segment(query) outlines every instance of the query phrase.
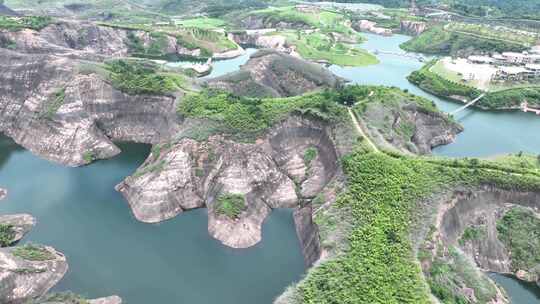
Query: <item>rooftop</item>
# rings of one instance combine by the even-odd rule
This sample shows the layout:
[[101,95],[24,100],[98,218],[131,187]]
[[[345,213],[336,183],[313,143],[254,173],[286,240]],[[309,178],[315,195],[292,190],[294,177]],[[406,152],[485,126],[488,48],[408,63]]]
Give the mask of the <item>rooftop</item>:
[[525,73],[529,71],[526,68],[522,67],[504,66],[502,67],[500,67],[499,70],[506,74],[516,74]]

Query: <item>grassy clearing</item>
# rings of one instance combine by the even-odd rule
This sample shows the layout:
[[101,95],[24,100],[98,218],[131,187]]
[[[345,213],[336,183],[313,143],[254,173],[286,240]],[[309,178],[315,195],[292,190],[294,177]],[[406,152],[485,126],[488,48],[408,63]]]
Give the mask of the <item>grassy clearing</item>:
[[453,22],[446,25],[445,30],[453,32],[458,32],[465,33],[488,39],[501,40],[510,43],[520,44],[527,47],[530,47],[536,44],[539,38],[540,38],[537,33],[522,31],[500,26],[492,26],[485,24],[477,24]]
[[0,29],[11,31],[18,31],[24,29],[31,29],[39,31],[53,22],[52,17],[34,16],[16,17],[4,16],[0,16]]
[[243,195],[233,194],[223,194],[218,197],[215,203],[214,211],[219,215],[224,215],[232,219],[237,219],[239,216],[247,207],[245,203],[245,198]]
[[275,33],[285,36],[289,44],[295,45],[297,47],[297,51],[303,58],[311,60],[322,60],[327,61],[332,64],[343,66],[365,66],[379,63],[378,62],[377,58],[373,55],[364,50],[342,43],[336,41],[330,36],[323,33],[317,32],[306,34],[299,32],[288,31]]
[[406,51],[443,55],[455,55],[466,49],[479,51],[488,53],[488,52],[525,51],[527,47],[518,43],[494,39],[490,37],[476,36],[464,33],[448,30],[441,26],[434,26],[419,35],[399,46]]
[[184,27],[189,27],[205,29],[216,29],[225,27],[227,24],[226,20],[215,18],[200,17],[200,18],[187,19],[183,20],[178,20],[177,19],[176,24]]
[[16,247],[11,253],[16,256],[26,260],[33,261],[43,261],[55,259],[55,255],[45,248],[41,246],[37,245],[29,244],[24,244],[26,245]]

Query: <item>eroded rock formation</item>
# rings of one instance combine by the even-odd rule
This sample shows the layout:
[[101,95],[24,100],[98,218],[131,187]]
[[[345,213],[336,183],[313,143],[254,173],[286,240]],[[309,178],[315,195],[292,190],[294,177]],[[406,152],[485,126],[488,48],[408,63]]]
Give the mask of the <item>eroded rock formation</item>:
[[28,214],[15,214],[13,215],[0,215],[0,225],[7,225],[11,226],[14,233],[13,237],[10,242],[11,244],[15,243],[23,238],[33,227],[37,223],[34,217]]
[[21,247],[0,248],[0,302],[8,304],[18,304],[23,303],[27,300],[41,296],[59,282],[66,272],[68,268],[65,256],[58,252],[53,247],[43,247],[39,246],[40,250],[45,250],[45,258],[35,258],[21,257],[18,253]]
[[428,111],[414,103],[404,102],[399,102],[391,106],[387,105],[383,106],[379,104],[368,104],[362,116],[362,120],[366,123],[369,134],[378,144],[382,146],[393,147],[405,152],[417,154],[430,154],[433,148],[451,143],[455,140],[457,134],[463,131],[463,127],[448,118],[445,114],[438,112]]
[[400,33],[413,36],[417,36],[424,32],[427,28],[427,23],[419,21],[402,20],[400,23]]
[[300,95],[307,92],[325,88],[335,88],[340,86],[344,81],[336,76],[327,69],[317,64],[313,63],[282,53],[272,50],[261,50],[251,56],[250,60],[242,67],[240,71],[232,73],[211,80],[207,83],[212,87],[227,90],[241,96],[264,97],[284,97]]
[[[314,198],[338,172],[338,152],[334,147],[334,143],[328,126],[319,123],[292,116],[288,120],[271,129],[265,137],[260,139],[254,144],[241,144],[216,135],[205,142],[199,142],[189,139],[183,139],[151,155],[135,174],[117,186],[117,190],[125,196],[136,218],[145,222],[158,222],[175,216],[185,210],[207,206],[209,215],[209,233],[227,245],[238,248],[249,247],[261,240],[261,224],[273,208],[294,208],[303,199]],[[246,208],[236,219],[215,212],[215,203],[218,197],[224,194],[237,194],[245,197]],[[304,153],[309,149],[316,149],[317,155],[307,164],[304,159]]]
[[[448,244],[460,245],[464,252],[473,259],[480,268],[486,271],[514,274],[521,272],[520,278],[535,281],[539,279],[532,269],[540,265],[536,265],[529,269],[513,269],[512,264],[512,253],[498,237],[497,223],[507,211],[516,206],[528,208],[539,214],[540,210],[540,194],[531,192],[519,192],[509,191],[488,187],[474,191],[458,192],[448,206],[442,217],[440,230],[442,241]],[[472,228],[481,230],[482,237],[471,237],[458,243],[466,229]],[[532,273],[530,277],[525,273]]]
[[[175,106],[177,99],[173,96],[128,95],[115,89],[96,73],[82,73],[78,72],[81,62],[64,57],[49,55],[16,53],[5,49],[0,49],[0,62],[9,63],[0,70],[0,131],[12,138],[19,144],[41,157],[67,165],[74,166],[85,164],[93,160],[112,157],[121,151],[110,140],[152,143],[162,141],[175,132],[177,125]],[[62,94],[61,104],[57,104],[57,94]]]

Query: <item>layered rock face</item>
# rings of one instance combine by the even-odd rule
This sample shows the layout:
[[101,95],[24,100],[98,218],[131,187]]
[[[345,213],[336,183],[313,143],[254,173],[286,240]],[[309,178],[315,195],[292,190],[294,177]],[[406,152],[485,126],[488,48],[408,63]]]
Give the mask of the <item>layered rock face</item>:
[[[29,29],[13,32],[0,30],[0,41],[7,41],[14,43],[16,51],[27,53],[54,54],[96,60],[100,60],[113,57],[125,57],[136,51],[130,47],[130,40],[137,39],[141,46],[147,48],[157,41],[150,33],[140,30],[133,30],[100,26],[89,22],[61,21],[52,24],[39,31]],[[188,49],[176,38],[165,34],[159,43],[163,54],[170,55],[197,56],[201,54],[201,49]]]
[[457,134],[463,131],[463,127],[447,118],[443,113],[431,112],[425,110],[413,103],[400,103],[393,107],[383,106],[376,104],[367,106],[365,111],[362,115],[362,119],[367,123],[367,128],[370,135],[379,145],[384,146],[393,147],[405,152],[416,154],[430,154],[433,148],[451,143],[455,140]]
[[17,304],[24,303],[26,300],[38,297],[44,294],[51,288],[59,282],[66,272],[68,267],[65,257],[54,249],[50,247],[41,247],[48,255],[47,259],[40,260],[36,259],[28,260],[17,255],[17,251],[18,247],[0,249],[0,302],[8,304]]
[[[476,191],[457,192],[454,198],[443,213],[440,232],[442,241],[448,244],[458,245],[459,240],[467,229],[473,228],[482,230],[482,236],[461,241],[460,245],[465,253],[472,258],[481,269],[488,271],[503,273],[515,273],[517,269],[512,269],[512,252],[498,239],[497,221],[501,219],[508,210],[515,206],[520,206],[534,210],[537,214],[540,210],[540,194],[531,192],[519,192],[507,191],[489,187],[485,187]],[[519,269],[528,273],[533,269]],[[539,278],[530,278],[535,281]]]
[[305,207],[297,209],[294,213],[294,218],[297,235],[299,240],[301,244],[302,251],[306,265],[310,267],[318,260],[321,255],[321,247],[319,237],[319,230],[317,225],[313,222],[313,218],[312,216],[313,212],[311,204]]
[[232,34],[232,39],[237,43],[241,45],[247,45],[265,49],[272,49],[283,52],[288,49],[286,39],[286,37],[279,35],[272,35],[266,36],[266,34],[271,32],[275,32],[275,30],[248,30],[244,32]]
[[393,32],[389,29],[382,28],[376,26],[376,22],[374,22],[367,20],[361,20],[354,24],[353,23],[353,28],[358,31],[366,32],[370,32],[376,34],[386,36],[391,36]]
[[413,36],[417,36],[424,32],[427,28],[427,23],[419,21],[402,20],[400,23],[400,32],[404,34]]
[[[112,157],[120,152],[111,140],[153,143],[163,140],[176,131],[177,119],[174,111],[176,98],[172,96],[132,96],[116,90],[95,73],[85,74],[77,72],[80,61],[52,55],[41,55],[19,54],[0,48],[0,62],[8,63],[0,72],[0,131],[12,138],[19,144],[41,157],[67,165],[74,166],[85,164],[95,159]],[[62,100],[58,103],[58,94],[62,94]]]
[[[261,240],[261,225],[273,208],[295,208],[300,200],[314,197],[338,173],[337,154],[326,126],[297,117],[292,117],[270,130],[266,136],[258,140],[256,144],[242,144],[217,136],[211,138],[206,142],[199,142],[189,139],[183,139],[151,155],[135,174],[117,186],[117,190],[125,196],[136,218],[145,222],[158,222],[175,216],[183,211],[195,208],[207,207],[209,216],[208,230],[211,235],[230,247],[243,248],[255,245]],[[220,196],[228,194],[242,195],[245,199],[245,208],[238,217],[234,218],[216,212],[216,202]],[[317,155],[308,165],[304,160],[304,152],[310,148],[318,151]]]
[[286,97],[300,95],[307,92],[327,88],[337,88],[343,83],[342,79],[336,76],[327,69],[317,64],[306,61],[293,56],[278,52],[274,50],[261,50],[251,56],[250,60],[242,67],[240,71],[222,76],[211,80],[208,83],[210,87],[227,90],[241,96],[262,97]]
[[36,219],[32,216],[28,214],[17,214],[13,215],[0,215],[0,225],[7,225],[11,226],[14,233],[13,237],[10,242],[12,244],[17,242],[23,238],[33,227],[36,223]]

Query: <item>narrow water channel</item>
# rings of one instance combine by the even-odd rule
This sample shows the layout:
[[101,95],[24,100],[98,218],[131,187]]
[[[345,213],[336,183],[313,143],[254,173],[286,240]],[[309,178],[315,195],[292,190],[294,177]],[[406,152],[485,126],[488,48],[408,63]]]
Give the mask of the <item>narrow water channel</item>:
[[8,190],[8,197],[0,203],[0,214],[29,213],[37,218],[37,225],[24,241],[51,245],[66,255],[70,268],[68,273],[54,290],[59,291],[70,290],[90,298],[118,294],[129,304],[174,303],[215,304],[271,303],[289,284],[299,280],[305,269],[290,210],[275,210],[264,224],[262,242],[254,247],[246,250],[235,250],[225,247],[208,235],[206,209],[201,209],[185,213],[172,220],[156,225],[151,225],[138,222],[134,219],[124,199],[114,190],[114,186],[138,167],[149,153],[149,146],[130,144],[121,146],[123,153],[117,157],[81,168],[67,168],[38,158],[4,137],[0,137],[0,185]]

